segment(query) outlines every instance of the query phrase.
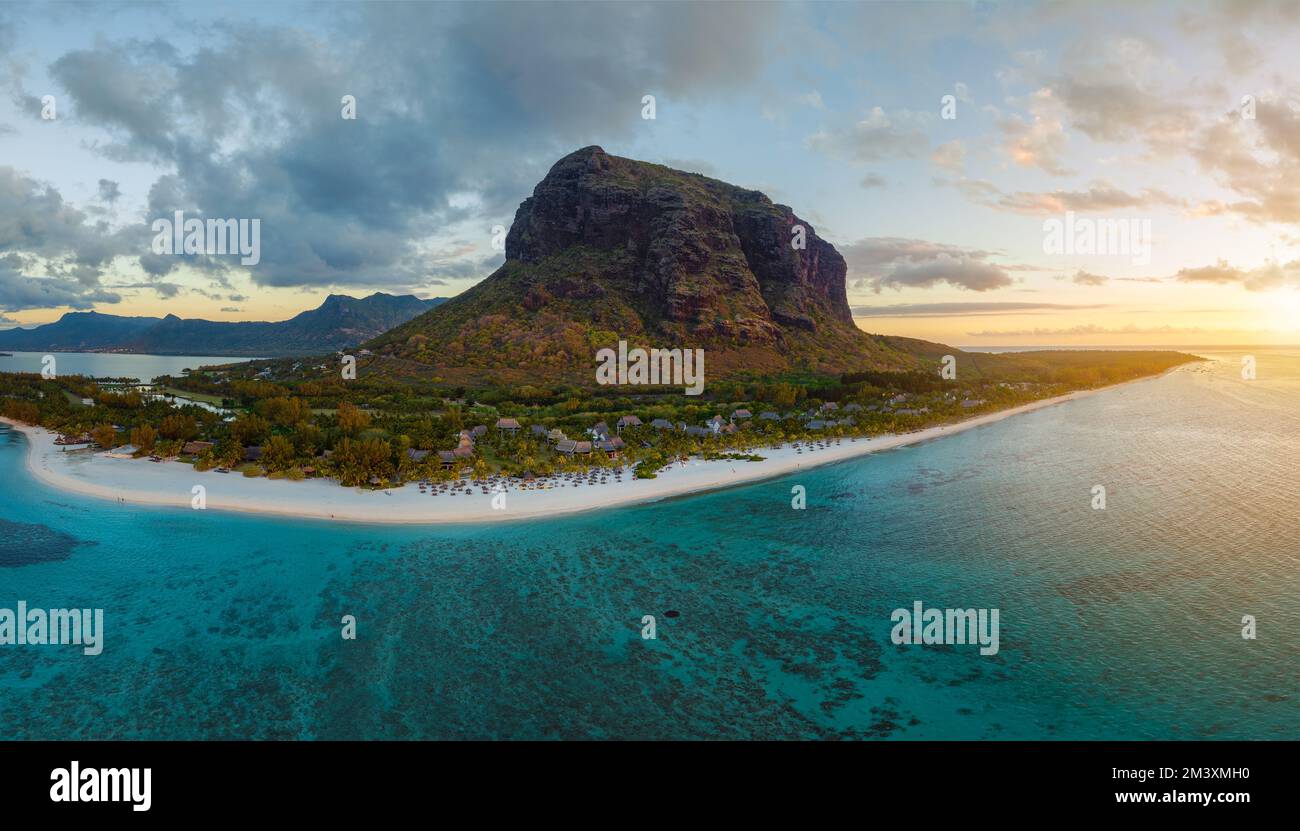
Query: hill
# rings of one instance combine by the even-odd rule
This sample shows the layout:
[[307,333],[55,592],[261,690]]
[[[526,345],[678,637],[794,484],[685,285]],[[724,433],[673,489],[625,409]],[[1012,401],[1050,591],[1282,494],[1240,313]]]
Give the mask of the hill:
[[916,368],[921,359],[892,341],[867,334],[854,325],[846,296],[844,258],[804,220],[760,193],[699,175],[607,154],[599,147],[586,147],[559,160],[518,209],[506,240],[506,263],[476,286],[364,345],[378,354],[428,366],[439,377],[464,383],[528,383],[536,380],[593,383],[596,352],[623,339],[632,347],[704,348],[708,377],[795,372],[831,374],[857,370]]
[[442,298],[425,300],[409,295],[399,296],[377,293],[361,299],[343,295],[330,295],[321,306],[281,322],[223,322],[167,316],[163,318],[114,316],[95,312],[69,312],[53,323],[26,329],[0,330],[0,349],[35,351],[106,351],[155,354],[210,354],[234,356],[272,356],[318,354],[356,345],[403,323],[443,302]]

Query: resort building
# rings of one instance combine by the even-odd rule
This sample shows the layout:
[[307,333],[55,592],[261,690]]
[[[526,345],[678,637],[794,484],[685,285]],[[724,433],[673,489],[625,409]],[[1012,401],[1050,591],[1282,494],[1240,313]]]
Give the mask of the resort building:
[[765,411],[758,416],[759,420],[766,421],[777,421],[781,420],[781,416],[777,413],[772,411]]
[[449,469],[457,459],[468,459],[474,456],[474,444],[469,431],[461,431],[459,438],[458,446],[453,451],[439,451],[439,457],[444,469]]
[[517,420],[513,418],[499,418],[495,426],[498,431],[509,433],[512,436],[516,435],[521,428],[521,426]]
[[556,451],[565,455],[572,456],[576,454],[587,455],[592,452],[592,441],[578,441],[566,439],[557,444]]
[[656,418],[651,423],[652,428],[659,430],[663,430],[665,429],[670,430],[674,429],[672,422],[662,418]]
[[751,418],[751,412],[747,409],[741,408],[733,412],[731,416],[732,420],[742,420]]
[[203,441],[189,441],[184,444],[181,452],[185,455],[200,455],[214,446],[214,443]]
[[638,427],[642,426],[641,420],[636,415],[626,415],[619,418],[616,424],[616,429],[619,434],[626,427]]

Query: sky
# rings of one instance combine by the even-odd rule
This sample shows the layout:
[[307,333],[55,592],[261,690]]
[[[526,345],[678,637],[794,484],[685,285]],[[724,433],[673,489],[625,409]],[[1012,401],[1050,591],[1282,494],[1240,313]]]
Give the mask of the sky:
[[[583,146],[690,170],[762,191],[806,220],[846,257],[849,301],[861,328],[964,346],[1300,344],[1300,25],[1300,5],[1268,2],[1129,2],[1117,3],[652,3],[0,4],[0,328],[49,322],[69,311],[275,321],[314,307],[329,293],[452,296],[475,284],[503,262],[499,232],[555,160]],[[154,222],[178,211],[186,218],[259,220],[259,259],[157,252]],[[344,118],[344,95],[355,101],[355,118]]]

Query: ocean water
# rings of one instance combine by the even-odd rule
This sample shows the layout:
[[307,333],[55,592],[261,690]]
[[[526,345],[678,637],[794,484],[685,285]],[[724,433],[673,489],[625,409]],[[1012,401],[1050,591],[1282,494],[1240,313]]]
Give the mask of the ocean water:
[[[543,522],[431,529],[295,522],[190,510],[140,509],[58,493],[30,479],[22,435],[0,431],[0,606],[104,607],[106,644],[102,655],[85,657],[77,647],[0,646],[0,738],[493,738],[1282,739],[1300,734],[1300,352],[1259,351],[1257,381],[1241,380],[1238,354],[1210,355],[1217,361],[920,445],[730,490]],[[928,607],[999,609],[1000,652],[985,657],[973,645],[913,646],[890,643],[891,611],[920,600]],[[339,637],[344,614],[358,618],[356,641]],[[807,488],[807,510],[791,509],[793,485]],[[657,640],[640,637],[645,614],[657,616]],[[1241,638],[1242,615],[1257,618],[1258,638]],[[1097,483],[1108,490],[1105,511],[1090,507]]]
[[183,368],[195,369],[204,365],[216,365],[251,360],[247,358],[204,356],[167,356],[135,354],[63,352],[29,352],[8,350],[8,355],[0,355],[0,372],[25,372],[38,373],[42,371],[44,357],[51,354],[55,359],[55,370],[61,375],[83,375],[88,377],[111,378],[132,377],[147,383],[159,375],[180,375]]

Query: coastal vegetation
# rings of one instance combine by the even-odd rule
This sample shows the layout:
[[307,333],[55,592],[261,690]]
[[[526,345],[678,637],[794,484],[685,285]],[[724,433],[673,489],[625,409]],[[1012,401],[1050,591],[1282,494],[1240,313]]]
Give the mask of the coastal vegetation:
[[683,457],[760,461],[762,448],[793,442],[910,432],[1059,395],[1153,375],[1197,358],[1177,352],[1076,351],[987,354],[958,352],[958,379],[943,379],[937,370],[866,371],[827,376],[790,374],[709,382],[703,396],[684,396],[680,388],[531,385],[477,388],[401,380],[366,368],[384,363],[376,357],[352,379],[289,359],[198,368],[181,377],[159,378],[155,388],[197,400],[222,402],[224,412],[78,376],[45,379],[36,374],[0,374],[0,414],[56,431],[66,444],[90,444],[122,454],[179,459],[203,470],[216,468],[272,478],[329,477],[346,486],[388,487],[411,480],[443,481],[498,476],[525,478],[630,466],[637,477],[648,477]]

